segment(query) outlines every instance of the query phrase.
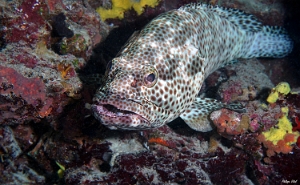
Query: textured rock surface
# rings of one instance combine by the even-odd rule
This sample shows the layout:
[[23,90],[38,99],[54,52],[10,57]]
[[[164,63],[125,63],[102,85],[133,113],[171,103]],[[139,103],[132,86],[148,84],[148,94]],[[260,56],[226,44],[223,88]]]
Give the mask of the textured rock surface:
[[[30,0],[28,1],[6,1],[1,4],[2,10],[2,26],[1,33],[3,39],[0,56],[1,84],[1,99],[3,99],[0,124],[28,123],[30,121],[38,122],[41,118],[47,117],[49,121],[55,120],[65,106],[73,99],[77,99],[81,97],[82,83],[78,76],[77,71],[83,68],[92,53],[92,48],[105,36],[102,32],[108,31],[100,26],[100,19],[93,9],[81,2],[41,1]],[[60,51],[64,49],[63,53]]]

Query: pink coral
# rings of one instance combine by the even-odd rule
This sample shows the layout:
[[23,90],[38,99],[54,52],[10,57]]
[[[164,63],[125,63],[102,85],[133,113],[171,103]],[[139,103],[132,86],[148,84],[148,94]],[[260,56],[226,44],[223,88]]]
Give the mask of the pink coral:
[[234,97],[241,95],[242,93],[242,91],[241,84],[237,82],[232,83],[228,88],[222,90],[223,100],[223,101],[227,103],[233,101],[231,100],[236,98]]
[[252,121],[251,119],[250,125],[250,129],[252,132],[256,132],[260,127],[259,120],[257,119],[253,119]]

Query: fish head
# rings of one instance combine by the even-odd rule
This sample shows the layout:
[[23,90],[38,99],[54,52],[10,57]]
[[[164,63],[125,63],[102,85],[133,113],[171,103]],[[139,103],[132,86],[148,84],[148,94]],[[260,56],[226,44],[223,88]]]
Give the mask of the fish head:
[[[106,73],[107,78],[105,84],[97,91],[93,100],[92,110],[96,118],[104,125],[111,129],[143,130],[147,129],[156,128],[161,126],[178,116],[174,115],[174,110],[170,108],[175,103],[167,101],[170,99],[170,92],[166,92],[165,90],[172,89],[171,85],[172,83],[170,78],[167,84],[164,78],[162,78],[165,75],[161,74],[164,70],[165,66],[155,65],[148,63],[142,63],[131,61],[130,62],[121,56],[113,59],[108,65]],[[179,109],[175,105],[175,109]],[[175,97],[173,101],[175,102]]]

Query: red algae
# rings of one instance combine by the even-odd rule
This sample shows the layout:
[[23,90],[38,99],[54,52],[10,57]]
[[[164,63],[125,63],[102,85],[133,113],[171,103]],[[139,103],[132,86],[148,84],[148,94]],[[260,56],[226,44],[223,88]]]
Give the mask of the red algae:
[[297,143],[298,148],[300,148],[300,137],[298,137],[297,140],[296,145]]
[[22,53],[22,55],[18,55],[14,58],[20,63],[23,63],[26,67],[33,68],[35,67],[38,62],[38,58],[37,60],[36,57],[32,56],[26,56],[25,54],[25,57]]
[[232,101],[232,99],[234,99],[238,96],[242,94],[241,84],[237,82],[233,83],[226,89],[223,89],[222,92],[223,97],[223,101],[227,103]]
[[10,42],[20,42],[20,40],[22,40],[29,43],[36,43],[39,39],[39,29],[45,29],[45,30],[49,29],[49,28],[45,21],[43,17],[44,12],[48,11],[46,4],[42,1],[34,0],[26,0],[28,1],[23,1],[21,5],[17,8],[17,13],[22,15],[16,19],[12,19],[5,24],[8,28],[7,35],[6,33],[5,39]]
[[4,67],[0,65],[0,73],[2,78],[0,79],[0,83],[12,84],[10,85],[14,88],[12,88],[8,91],[3,89],[0,89],[0,93],[3,94],[13,92],[16,96],[20,96],[21,97],[29,104],[31,104],[35,106],[38,106],[40,102],[44,102],[46,98],[45,85],[39,78],[27,78],[23,76],[13,69],[12,68]]
[[299,131],[300,133],[300,122],[299,117],[295,117],[295,121],[296,125],[292,128],[292,131]]
[[50,11],[53,12],[57,9],[59,8],[57,7],[61,7],[61,9],[65,9],[66,8],[62,1],[63,0],[48,0],[47,3],[48,6]]

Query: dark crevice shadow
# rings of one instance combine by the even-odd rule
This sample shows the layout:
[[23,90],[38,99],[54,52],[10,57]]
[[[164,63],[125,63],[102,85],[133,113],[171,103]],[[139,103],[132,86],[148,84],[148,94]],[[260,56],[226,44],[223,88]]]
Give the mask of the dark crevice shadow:
[[300,56],[300,18],[299,20],[300,14],[300,2],[297,0],[291,0],[287,1],[283,1],[282,5],[286,10],[286,14],[284,22],[284,26],[287,31],[294,42],[294,45],[292,53],[288,56],[289,64],[288,62],[287,67],[286,71],[288,71],[288,80],[293,80],[291,85],[298,87],[300,86]]

